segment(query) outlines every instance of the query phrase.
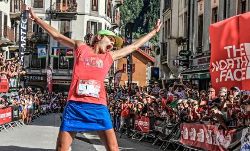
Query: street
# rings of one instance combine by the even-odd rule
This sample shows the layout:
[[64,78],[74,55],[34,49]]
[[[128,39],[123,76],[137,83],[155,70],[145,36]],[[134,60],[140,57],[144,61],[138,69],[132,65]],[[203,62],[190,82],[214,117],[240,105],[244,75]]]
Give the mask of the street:
[[[59,114],[51,114],[42,116],[34,120],[31,125],[26,125],[22,127],[16,127],[12,130],[13,129],[8,129],[9,132],[3,131],[0,132],[0,151],[51,151],[55,150],[57,135],[59,130],[60,120]],[[101,143],[99,137],[94,133],[86,133],[82,134],[78,133],[72,145],[72,151],[105,151],[104,147]],[[119,147],[121,151],[129,150],[130,151],[157,151],[159,150],[157,146],[153,146],[149,143],[142,142],[138,143],[137,141],[129,139],[124,138],[120,139],[118,138]]]

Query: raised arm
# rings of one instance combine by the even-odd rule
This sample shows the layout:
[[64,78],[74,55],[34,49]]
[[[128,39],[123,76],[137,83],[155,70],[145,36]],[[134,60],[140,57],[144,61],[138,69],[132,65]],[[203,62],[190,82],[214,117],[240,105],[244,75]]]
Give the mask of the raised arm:
[[126,56],[136,50],[145,43],[149,40],[156,35],[157,31],[158,33],[160,29],[162,23],[161,22],[159,18],[153,30],[133,43],[132,44],[125,47],[116,51],[112,52],[110,52],[113,59],[113,60],[117,60]]
[[76,48],[79,44],[83,43],[82,41],[74,40],[67,37],[63,35],[54,28],[42,20],[36,15],[31,7],[28,7],[28,10],[30,14],[30,18],[40,26],[46,31],[47,31],[49,35],[53,37],[53,39],[54,39],[60,43],[68,47],[72,48]]

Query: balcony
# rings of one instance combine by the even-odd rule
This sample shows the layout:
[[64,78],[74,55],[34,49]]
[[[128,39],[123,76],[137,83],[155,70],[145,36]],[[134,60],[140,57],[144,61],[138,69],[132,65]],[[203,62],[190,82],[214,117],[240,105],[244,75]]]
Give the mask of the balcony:
[[76,20],[77,14],[77,3],[74,1],[71,0],[67,1],[69,3],[54,3],[47,11],[46,9],[47,14],[51,14],[51,18],[54,20]]
[[19,20],[20,19],[21,11],[21,7],[23,3],[22,0],[11,0],[10,3],[10,19]]
[[15,41],[15,34],[14,29],[11,28],[7,26],[4,26],[0,28],[0,39],[5,39],[9,41],[13,41],[11,42]]
[[36,43],[47,44],[48,43],[49,35],[46,33],[35,33],[31,36],[30,40],[31,42]]

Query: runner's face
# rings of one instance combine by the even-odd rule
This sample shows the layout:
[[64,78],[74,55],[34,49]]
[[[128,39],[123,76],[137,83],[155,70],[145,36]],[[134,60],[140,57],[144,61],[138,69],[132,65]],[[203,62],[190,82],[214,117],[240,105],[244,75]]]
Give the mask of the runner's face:
[[111,51],[113,48],[113,46],[115,42],[115,38],[112,36],[102,36],[101,43],[105,46],[103,47],[107,49],[103,50],[102,49],[102,53],[105,53],[107,51]]

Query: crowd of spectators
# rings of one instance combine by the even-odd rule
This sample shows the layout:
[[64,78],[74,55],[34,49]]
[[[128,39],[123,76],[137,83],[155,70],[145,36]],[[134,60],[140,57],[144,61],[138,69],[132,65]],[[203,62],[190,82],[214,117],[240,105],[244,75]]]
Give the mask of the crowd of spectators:
[[121,86],[115,89],[110,89],[108,92],[109,103],[108,104],[112,117],[115,130],[119,131],[125,124],[128,129],[134,129],[135,116],[147,116],[150,120],[150,129],[153,130],[156,126],[163,122],[170,124],[179,122],[194,123],[216,124],[226,131],[233,127],[234,128],[250,125],[250,102],[249,91],[241,91],[238,87],[233,87],[229,89],[223,87],[216,92],[214,88],[211,87],[206,90],[199,91],[198,87],[187,82],[175,82],[166,89],[161,88],[158,82],[143,88],[136,86],[129,91],[125,86]]
[[18,108],[20,118],[24,124],[30,124],[34,116],[40,116],[40,114],[46,114],[50,112],[62,112],[65,105],[67,96],[66,96],[61,93],[53,93],[55,92],[50,93],[46,91],[42,91],[39,89],[33,89],[30,87],[26,87],[28,88],[21,88],[18,93],[13,93],[10,95],[2,95],[2,97],[0,97],[0,109],[3,108],[9,107],[9,106],[13,107]]
[[19,61],[18,52],[15,52],[14,57],[10,59],[5,59],[5,58],[2,52],[0,52],[0,72],[1,78],[9,79],[15,77],[19,75],[23,75],[25,74],[25,70],[24,72],[22,65],[20,65]]

